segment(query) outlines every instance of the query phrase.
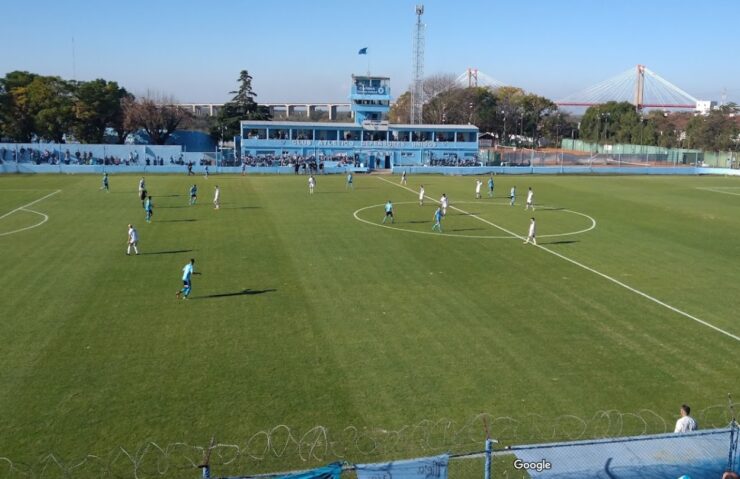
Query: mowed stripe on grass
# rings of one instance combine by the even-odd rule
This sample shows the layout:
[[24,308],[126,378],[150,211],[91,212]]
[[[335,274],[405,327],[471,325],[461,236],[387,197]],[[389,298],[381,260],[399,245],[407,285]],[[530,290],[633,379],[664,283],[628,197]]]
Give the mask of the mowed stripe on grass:
[[[305,177],[146,177],[156,205],[153,224],[144,224],[134,176],[112,176],[110,194],[99,191],[99,177],[52,177],[63,191],[44,206],[50,222],[33,230],[1,239],[4,301],[8,318],[0,326],[6,345],[0,353],[0,410],[12,412],[0,428],[0,455],[26,461],[52,451],[72,457],[141,445],[146,440],[205,444],[214,433],[225,442],[238,442],[281,423],[302,431],[319,424],[338,431],[349,425],[387,428],[443,417],[464,420],[482,411],[502,416],[523,417],[530,413],[591,417],[597,410],[657,410],[670,419],[678,403],[717,404],[730,389],[737,343],[606,281],[594,281],[594,273],[516,242],[411,235],[361,224],[352,217],[357,208],[412,196],[374,178],[356,177],[356,191],[346,192],[342,177],[318,177],[317,194],[308,196]],[[629,284],[663,299],[702,318],[726,318],[721,328],[734,331],[723,310],[739,306],[733,296],[719,303],[713,284],[692,282],[709,275],[729,282],[735,277],[714,236],[696,237],[699,230],[720,221],[729,235],[740,229],[728,206],[704,197],[679,198],[702,179],[560,178],[496,178],[498,193],[514,183],[530,183],[541,201],[586,212],[599,220],[597,229],[549,249],[617,278],[629,273]],[[412,191],[422,180],[431,198],[446,192],[453,200],[473,197],[470,178],[410,177]],[[196,257],[193,300],[176,301],[180,270],[190,257]],[[125,257],[125,225],[132,222],[140,228],[142,256]],[[27,188],[50,183],[50,177],[3,178],[3,187]],[[189,208],[186,195],[192,181],[200,185],[200,204]],[[209,202],[216,182],[221,186],[223,209],[214,212]],[[682,273],[691,287],[671,286]],[[295,458],[284,458],[284,467],[302,466]],[[675,264],[673,254],[689,255],[682,265]],[[523,233],[529,214],[520,206]]]

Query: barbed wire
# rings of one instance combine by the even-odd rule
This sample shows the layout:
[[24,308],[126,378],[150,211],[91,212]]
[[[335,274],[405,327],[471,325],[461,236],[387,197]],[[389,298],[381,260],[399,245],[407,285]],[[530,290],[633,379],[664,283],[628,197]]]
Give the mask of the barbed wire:
[[[627,413],[616,410],[599,411],[587,418],[572,415],[548,416],[529,414],[519,418],[480,413],[461,423],[450,419],[424,420],[394,429],[348,426],[337,431],[323,426],[315,426],[303,431],[284,424],[254,433],[241,443],[217,442],[210,448],[210,464],[213,471],[243,473],[248,468],[253,472],[267,472],[340,460],[360,462],[406,458],[412,455],[427,455],[442,452],[462,453],[482,450],[487,428],[500,445],[604,438],[672,432],[675,418],[667,419],[649,408]],[[88,454],[80,459],[68,460],[54,453],[48,453],[34,463],[20,462],[0,455],[0,478],[20,477],[27,478],[65,477],[70,478],[95,477],[148,478],[179,477],[196,470],[209,447],[176,442],[161,446],[153,441],[147,441],[135,449],[116,447],[105,455]],[[731,413],[727,404],[709,406],[695,413],[694,417],[702,428],[724,427],[731,421]]]

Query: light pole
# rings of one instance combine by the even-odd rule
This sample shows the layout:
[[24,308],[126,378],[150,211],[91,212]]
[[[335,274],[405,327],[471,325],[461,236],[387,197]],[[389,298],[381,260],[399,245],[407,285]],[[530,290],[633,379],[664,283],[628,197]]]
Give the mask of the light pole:
[[506,122],[507,116],[506,118],[506,113],[503,109],[501,112],[501,113],[503,116],[503,140],[505,143],[506,139]]

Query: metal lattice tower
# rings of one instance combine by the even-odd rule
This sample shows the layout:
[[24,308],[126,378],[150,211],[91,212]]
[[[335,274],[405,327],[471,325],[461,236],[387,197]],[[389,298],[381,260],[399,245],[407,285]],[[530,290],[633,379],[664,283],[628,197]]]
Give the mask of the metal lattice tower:
[[424,12],[424,5],[419,3],[416,7],[417,22],[413,38],[413,81],[411,91],[411,101],[410,120],[412,124],[422,124],[422,112],[424,99],[423,94],[424,58],[425,40],[425,26],[421,19]]

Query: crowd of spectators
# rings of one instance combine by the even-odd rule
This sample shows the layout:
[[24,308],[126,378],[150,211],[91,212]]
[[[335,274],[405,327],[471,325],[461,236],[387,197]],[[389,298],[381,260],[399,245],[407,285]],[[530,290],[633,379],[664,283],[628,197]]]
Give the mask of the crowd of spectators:
[[474,167],[483,166],[483,163],[479,161],[477,157],[475,158],[468,158],[462,159],[454,157],[447,157],[443,158],[431,158],[429,161],[428,166],[456,167]]
[[[142,165],[165,165],[164,157],[147,158],[141,163],[139,152],[131,151],[127,156],[107,155],[97,156],[91,151],[84,151],[78,150],[73,153],[68,149],[64,152],[46,149],[23,147],[16,149],[9,149],[3,146],[0,150],[0,164],[9,162],[42,164],[49,165],[80,165],[133,166]],[[174,163],[172,156],[170,163]]]
[[[16,149],[0,147],[0,163],[11,162],[56,165],[72,165],[165,166],[165,159],[159,156],[147,157],[141,162],[138,152],[134,151],[123,157],[112,155],[97,156],[90,151],[77,150],[73,153],[68,149],[64,152],[53,150],[23,147]],[[358,156],[342,154],[332,155],[308,155],[284,154],[280,155],[266,154],[258,155],[235,156],[232,161],[224,162],[221,166],[264,167],[292,167],[297,172],[322,172],[325,163],[332,167],[360,167],[363,163]],[[461,159],[452,156],[441,158],[431,158],[423,165],[439,167],[468,167],[483,166],[477,157]],[[178,157],[169,156],[169,165],[188,165],[181,153]],[[216,166],[214,160],[205,156],[199,162],[200,166]]]
[[307,156],[286,154],[282,155],[247,155],[239,158],[240,164],[244,167],[293,167],[297,172],[300,170],[307,170],[315,172],[323,169],[324,163],[331,162],[337,166],[341,167],[350,166],[360,166],[360,161],[345,155],[338,155],[332,156],[320,155],[316,156],[312,155]]

